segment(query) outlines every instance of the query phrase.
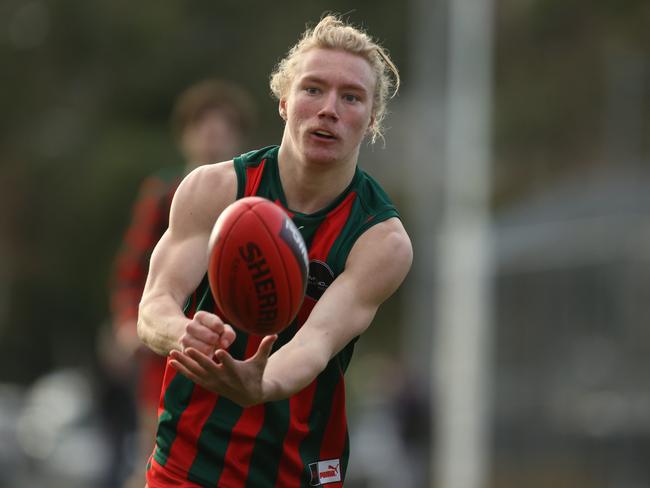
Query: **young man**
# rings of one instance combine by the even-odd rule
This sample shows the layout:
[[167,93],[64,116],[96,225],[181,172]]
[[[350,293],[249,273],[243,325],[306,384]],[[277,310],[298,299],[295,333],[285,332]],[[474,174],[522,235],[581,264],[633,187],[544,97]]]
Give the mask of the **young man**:
[[[375,181],[356,166],[360,145],[366,136],[379,137],[392,77],[398,86],[398,72],[382,48],[361,31],[329,15],[314,28],[307,31],[274,72],[271,83],[285,127],[281,145],[253,151],[231,161],[202,167],[187,176],[177,191],[171,211],[170,226],[154,252],[139,315],[139,336],[152,350],[169,357],[161,401],[156,446],[147,473],[148,487],[189,486],[244,487],[343,486],[349,452],[343,379],[356,339],[370,324],[380,304],[398,288],[411,265],[412,246],[391,202]],[[213,313],[214,305],[204,280],[195,294],[199,309],[190,321],[181,310],[206,273],[208,239],[217,216],[235,199],[252,195],[264,196],[288,210],[309,246],[310,284],[298,319],[278,336],[254,337],[234,330]]]
[[[155,246],[167,228],[172,198],[183,177],[201,164],[218,162],[240,153],[254,123],[255,111],[251,97],[240,87],[224,80],[206,79],[191,85],[180,94],[174,106],[172,120],[174,135],[185,163],[162,169],[147,177],[141,185],[133,210],[131,220],[114,263],[110,289],[112,324],[116,343],[122,356],[132,360],[137,371],[135,398],[138,410],[138,426],[143,462],[148,457],[156,433],[157,411],[166,359],[143,347],[137,336],[136,326],[138,305],[142,296],[151,254]],[[128,480],[126,487],[143,485],[143,476],[139,471],[136,481]]]

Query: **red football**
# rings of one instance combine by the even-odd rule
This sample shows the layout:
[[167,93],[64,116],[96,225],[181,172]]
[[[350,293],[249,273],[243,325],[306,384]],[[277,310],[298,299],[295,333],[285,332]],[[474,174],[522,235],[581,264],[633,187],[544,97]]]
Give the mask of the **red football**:
[[216,221],[209,242],[209,255],[208,276],[211,290],[219,312],[224,321],[250,334],[261,335],[273,334],[281,331],[291,323],[300,308],[307,284],[308,258],[305,242],[295,225],[283,209],[267,199],[259,197],[246,197],[236,201],[225,209]]

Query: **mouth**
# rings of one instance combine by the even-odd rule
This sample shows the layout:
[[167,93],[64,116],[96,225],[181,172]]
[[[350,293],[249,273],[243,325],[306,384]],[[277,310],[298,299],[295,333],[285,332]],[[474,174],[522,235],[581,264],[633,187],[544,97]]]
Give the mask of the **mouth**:
[[329,141],[336,140],[337,136],[333,133],[323,129],[317,129],[310,132],[315,137],[320,140],[325,140]]

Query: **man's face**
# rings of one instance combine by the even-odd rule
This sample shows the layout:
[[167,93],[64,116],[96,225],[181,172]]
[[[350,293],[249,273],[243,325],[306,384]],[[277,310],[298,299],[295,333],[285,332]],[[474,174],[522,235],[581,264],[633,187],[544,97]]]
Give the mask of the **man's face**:
[[288,143],[294,150],[308,161],[320,163],[331,163],[356,161],[360,144],[372,121],[373,96],[376,80],[369,63],[361,57],[341,50],[315,48],[304,53],[298,62],[295,75],[288,94],[280,100],[280,113],[287,122],[283,144]]
[[189,164],[201,164],[219,162],[231,159],[239,154],[242,142],[242,136],[241,131],[234,115],[228,108],[208,108],[200,114],[198,118],[188,125],[183,132],[181,143],[184,156]]

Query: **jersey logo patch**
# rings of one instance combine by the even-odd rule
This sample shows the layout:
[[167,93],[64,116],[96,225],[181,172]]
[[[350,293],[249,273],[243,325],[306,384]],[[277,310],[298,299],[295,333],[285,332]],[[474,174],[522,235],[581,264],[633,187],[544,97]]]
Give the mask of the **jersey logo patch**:
[[309,264],[308,286],[307,286],[306,295],[316,300],[320,299],[327,288],[331,285],[334,280],[334,274],[331,268],[324,262],[317,260],[312,260]]
[[310,486],[320,486],[341,481],[340,466],[340,459],[332,459],[310,463],[309,468],[311,476]]

